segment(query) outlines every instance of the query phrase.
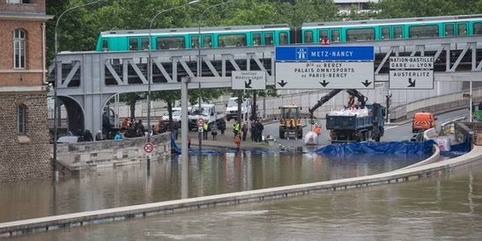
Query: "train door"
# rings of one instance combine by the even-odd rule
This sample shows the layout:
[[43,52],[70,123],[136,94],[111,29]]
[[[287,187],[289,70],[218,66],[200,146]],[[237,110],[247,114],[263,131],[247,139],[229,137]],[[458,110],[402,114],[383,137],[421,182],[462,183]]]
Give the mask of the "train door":
[[393,38],[393,36],[391,34],[392,30],[391,32],[391,27],[389,26],[385,26],[387,27],[381,27],[381,31],[380,40],[389,40]]
[[403,29],[402,26],[391,26],[392,34],[393,39],[404,39]]
[[263,42],[264,40],[263,44],[266,46],[270,46],[274,45],[274,33],[272,32],[263,32]]
[[139,38],[137,37],[129,37],[128,40],[129,47],[129,51],[137,51],[139,48]]
[[468,32],[467,23],[465,22],[463,23],[457,23],[456,34],[458,36],[466,36]]
[[324,37],[328,38],[329,34],[328,35],[328,30],[324,29],[319,29],[318,33],[318,37],[317,38],[319,43],[322,43]]
[[147,37],[143,37],[139,39],[141,40],[140,43],[140,49],[143,50],[148,50],[149,48],[149,38]]
[[258,46],[262,45],[262,36],[261,38],[262,33],[260,32],[255,32],[251,34],[251,42],[252,46]]
[[290,38],[289,31],[277,31],[277,37],[276,41],[275,41],[277,45],[286,45],[290,43]]
[[342,39],[341,33],[340,29],[332,29],[330,30],[330,34],[329,38],[331,43],[333,43],[340,42]]
[[470,32],[474,35],[482,35],[482,22],[473,22],[473,25],[472,32]]
[[314,34],[312,29],[307,29],[309,30],[303,30],[302,41],[304,43],[313,43],[314,39]]
[[213,44],[213,38],[212,34],[203,34],[202,37],[201,47],[204,48],[212,48]]
[[190,44],[190,48],[193,49],[197,49],[199,45],[199,36],[197,35],[190,35],[190,39],[189,40]]

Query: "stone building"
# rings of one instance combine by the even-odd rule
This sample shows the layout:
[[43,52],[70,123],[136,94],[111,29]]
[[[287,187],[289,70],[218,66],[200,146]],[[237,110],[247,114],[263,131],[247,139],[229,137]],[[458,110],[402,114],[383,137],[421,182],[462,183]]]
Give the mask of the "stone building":
[[50,156],[49,133],[47,123],[47,88],[45,71],[46,67],[45,34],[45,22],[53,17],[46,15],[46,10],[45,0],[0,0],[0,97],[1,101],[0,110],[0,182],[48,178],[52,175]]

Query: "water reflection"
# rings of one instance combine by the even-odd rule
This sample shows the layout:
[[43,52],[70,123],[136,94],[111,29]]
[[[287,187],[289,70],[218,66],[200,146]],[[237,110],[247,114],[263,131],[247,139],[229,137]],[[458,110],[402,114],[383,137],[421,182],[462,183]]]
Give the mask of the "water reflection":
[[278,200],[232,206],[227,206],[177,213],[170,215],[162,215],[128,221],[30,234],[11,239],[16,241],[37,240],[163,240],[285,240],[461,240],[479,240],[482,235],[482,166],[475,166],[462,170],[458,170],[449,174],[411,182],[342,191],[315,194]]
[[171,162],[152,162],[149,174],[145,165],[127,166],[86,171],[79,176],[60,181],[52,185],[51,181],[0,184],[0,206],[9,208],[0,208],[0,222],[52,215],[94,210],[146,203],[240,191],[328,180],[373,174],[392,170],[412,164],[427,157],[423,156],[387,155],[355,155],[333,158],[310,153],[295,154],[291,153],[267,153],[259,151],[244,151],[240,152],[216,152],[206,155],[190,155],[188,161],[188,168],[183,175],[181,158],[175,156]]

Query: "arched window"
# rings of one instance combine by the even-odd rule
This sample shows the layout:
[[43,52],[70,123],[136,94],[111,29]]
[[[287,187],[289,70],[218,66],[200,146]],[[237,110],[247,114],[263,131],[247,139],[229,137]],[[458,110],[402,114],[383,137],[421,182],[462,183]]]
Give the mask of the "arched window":
[[20,29],[16,29],[14,32],[13,44],[14,48],[13,54],[14,62],[14,69],[22,69],[26,68],[26,34],[24,30]]
[[27,120],[26,113],[27,115],[26,107],[25,105],[19,105],[17,109],[17,130],[18,134],[26,134],[26,118]]

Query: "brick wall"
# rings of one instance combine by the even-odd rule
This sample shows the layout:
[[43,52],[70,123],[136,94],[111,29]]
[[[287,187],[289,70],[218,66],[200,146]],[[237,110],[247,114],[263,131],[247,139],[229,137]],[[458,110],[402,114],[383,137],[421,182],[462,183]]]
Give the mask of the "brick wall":
[[45,7],[46,9],[45,0],[29,0],[28,3],[23,3],[17,4],[7,3],[7,0],[0,0],[0,11],[4,10],[5,11],[21,12],[40,13],[45,13]]
[[[0,46],[2,46],[2,51],[0,51],[0,82],[2,86],[37,86],[42,85],[42,35],[42,28],[40,22],[28,21],[22,21],[20,25],[18,21],[0,20]],[[13,36],[14,30],[19,28],[24,30],[26,33],[26,70],[13,70]]]
[[[47,117],[46,88],[43,84],[43,46],[42,25],[48,18],[45,14],[45,0],[30,0],[26,3],[12,4],[4,0],[0,0],[0,44],[2,51],[0,51],[0,99],[2,103],[0,107],[0,182],[49,178],[52,174],[50,159],[49,133],[47,123]],[[13,69],[13,42],[15,29],[22,29],[26,34],[26,67],[22,69]],[[18,134],[17,128],[17,111],[19,105],[24,105],[26,109],[26,134]]]
[[[0,98],[3,102],[0,106],[0,127],[2,139],[0,137],[0,182],[36,179],[43,178],[50,178],[52,172],[50,160],[49,133],[47,127],[47,113],[46,92],[27,92],[26,93],[16,92],[5,93],[0,92]],[[25,105],[27,109],[26,124],[26,136],[20,136],[17,133],[17,107],[21,104]]]

